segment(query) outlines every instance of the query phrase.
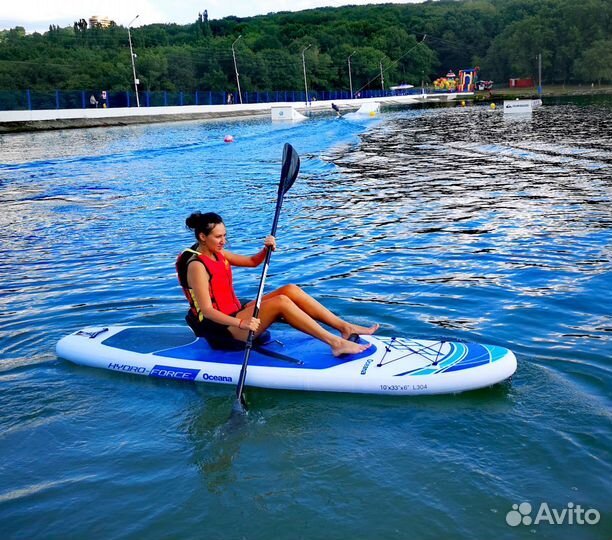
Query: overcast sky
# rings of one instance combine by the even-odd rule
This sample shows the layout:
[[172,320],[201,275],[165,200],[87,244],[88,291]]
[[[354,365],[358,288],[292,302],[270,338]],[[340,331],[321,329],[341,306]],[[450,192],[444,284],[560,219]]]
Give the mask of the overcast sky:
[[[0,17],[0,30],[20,26],[25,27],[27,32],[46,31],[51,24],[63,27],[72,25],[74,21],[83,18],[87,20],[93,15],[107,16],[118,24],[126,26],[136,15],[140,15],[134,26],[156,23],[171,23],[186,24],[195,21],[198,14],[206,9],[210,19],[218,19],[231,15],[244,17],[281,11],[296,11],[317,7],[378,3],[365,0],[197,0],[44,0],[1,0]],[[387,2],[401,3],[414,2],[420,0],[387,0]]]

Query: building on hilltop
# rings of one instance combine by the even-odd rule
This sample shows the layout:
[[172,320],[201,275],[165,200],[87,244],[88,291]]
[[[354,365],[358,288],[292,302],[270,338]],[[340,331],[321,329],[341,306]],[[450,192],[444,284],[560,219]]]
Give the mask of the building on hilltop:
[[94,16],[89,17],[89,28],[107,28],[112,25],[112,21],[108,17],[104,16]]

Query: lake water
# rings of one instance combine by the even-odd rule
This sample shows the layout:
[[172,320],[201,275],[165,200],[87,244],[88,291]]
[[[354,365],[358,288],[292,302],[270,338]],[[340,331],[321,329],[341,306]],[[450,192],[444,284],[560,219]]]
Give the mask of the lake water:
[[[512,118],[483,106],[402,110],[357,122],[321,116],[297,125],[271,125],[269,120],[182,123],[0,136],[0,411],[0,537],[4,539],[389,539],[492,538],[609,539],[612,533],[612,365],[612,136],[612,100],[550,101],[530,117]],[[249,254],[258,250],[272,223],[283,143],[291,142],[302,157],[302,170],[283,207],[268,287],[295,282],[344,317],[364,324],[381,323],[381,335],[449,336],[506,346],[516,353],[520,367],[510,383],[459,395],[403,398],[246,389],[251,411],[241,429],[227,430],[233,387],[154,380],[75,366],[54,356],[55,344],[60,337],[89,324],[181,324],[187,307],[174,275],[174,257],[193,240],[183,221],[192,210],[219,211],[227,222],[232,251]],[[260,271],[241,269],[234,274],[239,296],[255,296]],[[562,524],[553,524],[552,510],[563,516]],[[223,144],[226,133],[235,136],[235,144]]]

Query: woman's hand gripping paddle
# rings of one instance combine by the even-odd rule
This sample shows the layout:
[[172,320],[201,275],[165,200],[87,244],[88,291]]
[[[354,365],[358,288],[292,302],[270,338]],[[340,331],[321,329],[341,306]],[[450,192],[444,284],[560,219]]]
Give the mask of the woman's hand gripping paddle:
[[[270,235],[275,236],[284,196],[293,185],[297,177],[300,166],[300,160],[298,154],[290,144],[286,143],[284,146],[280,181],[279,185],[274,219]],[[253,345],[254,335],[254,331],[249,331],[248,338],[246,344],[242,366],[236,390],[236,398],[232,410],[232,415],[246,413],[246,405],[243,393],[250,353]],[[267,250],[257,295],[253,317],[257,318],[259,313],[268,269],[271,255],[271,248],[269,246]]]

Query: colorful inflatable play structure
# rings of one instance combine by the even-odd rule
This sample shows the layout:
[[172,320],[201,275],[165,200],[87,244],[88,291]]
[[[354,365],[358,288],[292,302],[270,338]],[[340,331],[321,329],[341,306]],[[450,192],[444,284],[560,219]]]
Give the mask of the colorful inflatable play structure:
[[434,89],[438,91],[453,92],[473,92],[478,68],[459,70],[459,76],[457,77],[451,69],[445,77],[441,77],[433,81]]
[[459,75],[458,92],[473,92],[475,84],[478,68],[474,68],[470,69],[460,70]]
[[434,89],[437,91],[453,92],[456,91],[457,83],[455,78],[441,77],[433,81]]

